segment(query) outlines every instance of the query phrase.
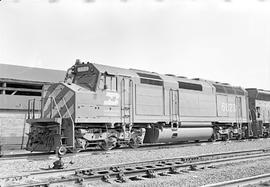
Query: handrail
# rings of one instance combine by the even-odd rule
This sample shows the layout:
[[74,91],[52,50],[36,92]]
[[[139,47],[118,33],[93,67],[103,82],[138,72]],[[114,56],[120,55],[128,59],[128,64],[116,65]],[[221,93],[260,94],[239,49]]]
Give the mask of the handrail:
[[[41,98],[37,103],[37,99],[29,99],[28,102],[27,119],[35,119],[36,111],[38,115],[39,113],[41,118],[44,117],[44,102],[43,104],[44,98]],[[64,117],[61,114],[60,109],[54,97],[45,97],[48,98],[48,105],[49,113],[47,117],[52,118],[53,113],[53,109],[55,109],[57,110],[57,114],[61,117],[60,118]],[[36,105],[38,102],[42,102],[38,104],[40,104],[40,109],[36,109]],[[64,104],[66,108],[67,108],[66,101],[64,101]],[[71,115],[68,109],[67,109],[68,110],[70,117]],[[63,103],[62,99],[61,100]],[[40,111],[37,111],[38,110]]]
[[36,111],[35,107],[36,103],[36,99],[29,99],[28,102],[27,115],[27,119],[35,119],[35,109]]
[[65,98],[63,98],[64,104],[66,108],[70,118],[71,118],[72,123],[74,124],[74,121],[68,108],[66,102]]
[[61,119],[62,117],[62,116],[59,109],[54,97],[50,97],[52,98],[55,105],[58,113],[60,117]]
[[28,101],[28,106],[27,115],[27,119],[30,119],[30,98]]
[[[179,100],[179,92],[178,90],[170,89],[169,92],[169,119],[171,123],[171,128],[175,128],[173,127],[174,123],[177,123],[177,129],[179,126],[180,119]],[[175,100],[176,102],[176,103],[174,102]]]
[[35,99],[33,99],[33,110],[32,108],[33,112],[32,110],[33,114],[33,119],[35,119]]
[[133,80],[130,79],[129,84],[129,93],[130,91],[129,95],[130,93],[129,98],[129,102],[130,108],[129,112],[130,118],[130,131],[133,126],[134,122],[134,110],[135,112],[134,107],[134,97],[133,99],[134,95],[134,87],[133,87],[134,85]]

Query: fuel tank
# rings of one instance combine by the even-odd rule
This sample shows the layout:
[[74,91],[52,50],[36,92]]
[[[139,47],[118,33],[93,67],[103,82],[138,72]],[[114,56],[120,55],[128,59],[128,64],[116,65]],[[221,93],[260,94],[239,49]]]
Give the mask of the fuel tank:
[[160,129],[155,127],[153,128],[146,129],[146,134],[144,139],[144,143],[152,143],[165,142],[163,143],[172,142],[192,141],[197,140],[207,140],[212,137],[213,132],[213,128],[211,127],[203,127],[197,128],[191,127],[179,128],[173,129],[175,128],[162,128]]

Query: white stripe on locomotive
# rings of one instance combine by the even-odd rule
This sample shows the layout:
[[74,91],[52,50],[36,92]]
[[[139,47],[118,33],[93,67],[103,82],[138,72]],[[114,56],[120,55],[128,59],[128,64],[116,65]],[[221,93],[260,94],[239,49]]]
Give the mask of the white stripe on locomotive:
[[[54,90],[48,97],[48,98],[44,98],[47,99],[47,100],[43,107],[43,112],[44,112],[49,108],[51,103],[51,99],[49,99],[49,97],[54,97],[54,98],[61,92],[64,87],[63,85],[58,85]],[[46,117],[48,116],[43,116]]]
[[[65,102],[64,101],[62,98],[61,101],[60,100],[57,106],[59,110],[60,111],[62,107],[66,107],[65,104],[66,101],[66,104],[72,97],[74,95],[72,91],[69,90],[63,97],[65,100]],[[52,116],[55,117],[57,117],[58,113],[57,109],[55,108],[52,112]],[[61,113],[62,117],[63,117],[63,116]]]

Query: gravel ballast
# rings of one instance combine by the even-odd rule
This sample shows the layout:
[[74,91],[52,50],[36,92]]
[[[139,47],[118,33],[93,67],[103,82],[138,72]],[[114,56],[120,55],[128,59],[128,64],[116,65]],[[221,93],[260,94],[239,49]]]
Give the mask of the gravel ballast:
[[[191,186],[193,187],[220,182],[252,176],[270,172],[270,161],[266,160],[257,160],[259,161],[248,162],[244,162],[231,164],[221,165],[216,168],[212,169],[207,169],[185,173],[182,173],[169,176],[159,176],[154,179],[148,179],[137,181],[130,181],[126,183],[105,185],[106,186],[114,185],[124,187],[133,187],[142,186],[153,187],[158,186],[162,187]],[[104,183],[98,182],[90,184],[93,186],[104,186]]]
[[[251,141],[244,141],[238,142],[234,141],[230,142],[218,142],[211,144],[204,144],[200,146],[166,148],[145,150],[145,149],[138,150],[126,149],[115,150],[108,152],[98,152],[96,153],[90,152],[86,154],[78,154],[74,156],[66,156],[63,160],[66,164],[66,168],[83,168],[90,167],[88,168],[107,166],[114,164],[144,161],[148,160],[169,158],[187,156],[192,156],[204,154],[246,150],[255,149],[265,149],[270,148],[270,139],[259,139]],[[40,157],[43,159],[37,159],[33,160],[30,156],[29,159],[25,159],[9,161],[1,161],[0,170],[0,176],[2,177],[18,175],[33,171],[41,171],[48,168],[49,165],[52,166],[52,163],[58,158],[55,156],[51,156],[51,155],[46,158]],[[171,181],[175,177],[171,176],[173,177],[169,177]],[[164,181],[164,178],[160,179]]]

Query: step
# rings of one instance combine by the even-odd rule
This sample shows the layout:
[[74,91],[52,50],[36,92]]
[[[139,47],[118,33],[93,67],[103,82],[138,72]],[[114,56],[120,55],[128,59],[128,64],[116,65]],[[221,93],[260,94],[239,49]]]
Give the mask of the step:
[[128,118],[132,116],[130,115],[124,115],[122,117],[124,118]]
[[122,107],[124,108],[120,108],[123,110],[130,110],[130,107]]

